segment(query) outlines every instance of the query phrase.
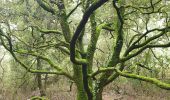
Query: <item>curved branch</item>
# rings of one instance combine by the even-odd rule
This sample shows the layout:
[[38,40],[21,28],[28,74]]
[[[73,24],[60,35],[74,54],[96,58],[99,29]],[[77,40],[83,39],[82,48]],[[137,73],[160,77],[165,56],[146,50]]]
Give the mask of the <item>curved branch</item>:
[[38,26],[32,25],[34,26],[28,26],[23,29],[19,30],[15,30],[18,31],[24,31],[31,27],[31,28],[35,28],[36,29],[40,32],[47,34],[50,33],[54,33],[62,35],[61,34],[63,33],[57,30],[53,30],[43,29]]
[[94,79],[97,79],[94,77],[98,75],[98,74],[110,71],[114,71],[115,69],[115,67],[110,67],[106,68],[99,68],[98,70],[91,74],[89,74],[89,78],[90,77]]
[[124,8],[122,7],[119,8],[116,3],[117,3],[117,0],[113,0],[113,7],[115,8],[118,20],[117,24],[116,22],[117,26],[116,24],[117,31],[116,29],[117,33],[116,40],[116,44],[114,48],[114,52],[112,56],[112,59],[116,59],[114,58],[119,59],[120,53],[122,49],[123,43],[123,28],[124,20],[122,16],[124,12]]
[[135,45],[137,43],[144,37],[148,34],[155,31],[164,31],[168,29],[170,29],[170,26],[163,28],[159,29],[159,28],[152,29],[147,31],[135,41],[132,45]]
[[115,71],[121,76],[128,78],[131,78],[135,79],[140,80],[154,84],[159,87],[163,89],[170,90],[170,84],[162,82],[161,81],[154,78],[152,78],[144,76],[134,74],[130,74],[125,72],[121,72],[120,70],[116,69]]
[[[11,42],[10,37],[8,37],[4,34],[2,30],[0,28],[0,39],[3,46],[6,50],[10,52],[12,56],[15,60],[17,62],[29,72],[34,73],[48,74],[46,73],[53,74],[63,75],[65,76],[71,80],[73,80],[73,77],[67,73],[63,71],[60,67],[56,66],[51,60],[45,57],[35,53],[31,52],[32,53],[24,51],[23,50],[21,51],[15,51],[15,52],[23,54],[27,54],[38,57],[41,59],[42,59],[48,62],[51,67],[55,68],[58,72],[50,72],[42,70],[37,70],[31,69],[26,65],[18,59],[13,50],[13,47]],[[9,45],[9,47],[6,46],[8,45],[6,45],[4,40],[3,40],[2,36],[4,36],[6,38]]]
[[94,54],[96,49],[96,45],[100,34],[102,29],[112,24],[113,23],[104,23],[99,25],[95,28],[95,32],[93,33],[92,33],[90,42],[87,49],[87,60],[93,61]]
[[36,0],[39,5],[40,6],[46,11],[51,12],[49,13],[55,14],[56,12],[54,9],[45,2],[44,2],[41,0]]
[[63,33],[57,30],[54,30],[42,29],[38,26],[32,26],[30,27],[34,27],[39,31],[46,34],[51,33],[61,34],[60,35]]
[[[39,70],[31,69],[28,67],[17,58],[15,54],[11,51],[10,52],[15,60],[29,72],[34,73],[48,74],[52,74],[63,75],[70,79],[70,80],[74,80],[72,76],[65,72],[60,68],[54,64],[51,60],[47,58],[37,54],[33,54],[33,53],[29,55],[40,57],[39,58],[44,60],[48,62],[50,65],[52,67],[58,70],[56,71],[58,72],[52,72],[43,70]],[[18,53],[23,53],[21,52],[20,52]],[[25,54],[24,51],[23,54]],[[28,54],[27,52],[26,54]]]
[[146,45],[138,50],[138,51],[134,53],[120,59],[120,62],[124,62],[136,56],[141,53],[148,48],[160,48],[158,47],[165,48],[170,47],[170,42],[166,44],[164,44],[150,45]]
[[[161,29],[156,28],[151,30],[149,30],[142,35],[134,42],[133,43],[125,52],[124,54],[125,56],[129,54],[129,52],[130,52],[135,49],[142,47],[146,45],[152,41],[160,37],[166,33],[168,30],[169,32],[170,26],[169,26]],[[161,33],[152,37],[148,39],[144,42],[142,44],[136,45],[140,40],[148,34],[152,32],[154,32],[155,31],[163,31]]]
[[114,71],[119,75],[127,78],[131,78],[135,79],[140,80],[151,83],[152,84],[154,84],[159,87],[163,89],[170,90],[170,84],[162,82],[161,81],[154,78],[152,78],[144,76],[134,74],[126,73],[128,72],[123,72],[113,67],[109,67],[111,68],[103,68],[97,71],[90,75],[89,76],[93,78],[94,77],[100,73],[110,71]]
[[39,53],[30,52],[23,50],[16,50],[18,51],[14,51],[20,54],[25,54],[38,57],[43,60],[49,63],[49,65],[59,71],[63,70],[58,66],[53,63],[50,59],[44,56],[37,54]]
[[75,49],[76,43],[77,40],[80,35],[81,32],[85,26],[90,16],[95,10],[101,6],[106,2],[109,0],[99,0],[95,2],[94,2],[85,12],[82,19],[79,24],[71,40],[70,45],[70,59],[73,63],[78,64],[86,64],[87,63],[86,59],[76,59]]
[[81,2],[77,4],[69,13],[68,15],[67,13],[66,19],[68,19],[75,11],[79,6],[79,5],[83,4]]

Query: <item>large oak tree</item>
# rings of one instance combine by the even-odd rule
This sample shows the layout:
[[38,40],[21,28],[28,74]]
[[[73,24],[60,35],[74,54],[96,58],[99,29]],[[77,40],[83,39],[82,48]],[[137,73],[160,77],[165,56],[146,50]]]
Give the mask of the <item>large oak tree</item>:
[[[0,15],[1,24],[0,33],[1,45],[10,53],[17,63],[18,63],[30,73],[38,73],[38,75],[45,74],[50,74],[63,75],[76,84],[77,90],[77,100],[102,100],[102,93],[105,86],[106,86],[120,76],[141,80],[151,83],[161,88],[169,90],[170,88],[170,84],[162,82],[154,78],[152,78],[127,72],[127,68],[134,67],[126,65],[130,63],[148,50],[152,50],[152,53],[157,48],[166,48],[170,47],[169,35],[170,27],[170,21],[169,9],[170,3],[165,0],[19,0],[9,1],[3,0]],[[35,68],[29,67],[33,63],[31,59],[37,59],[41,62],[45,63],[46,67]],[[151,70],[151,68],[136,62],[139,67]],[[27,65],[23,60],[23,58],[28,59]],[[107,37],[107,42],[103,40]],[[37,62],[37,65],[42,65]]]

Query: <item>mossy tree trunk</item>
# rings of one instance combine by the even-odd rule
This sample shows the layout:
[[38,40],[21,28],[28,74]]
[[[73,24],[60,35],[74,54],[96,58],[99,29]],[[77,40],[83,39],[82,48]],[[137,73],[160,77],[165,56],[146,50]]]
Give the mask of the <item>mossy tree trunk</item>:
[[86,93],[84,89],[83,80],[82,67],[79,65],[73,65],[74,75],[75,83],[77,87],[77,100],[88,100],[87,94]]
[[[115,39],[113,39],[113,49],[112,56],[109,61],[107,65],[105,66],[110,67],[116,67],[118,63],[120,63],[119,59],[121,50],[123,45],[123,20],[124,20],[122,16],[123,16],[124,12],[124,8],[122,7],[123,8],[118,8],[117,4],[115,0],[113,0],[114,16],[114,22],[113,20],[114,25],[114,29]],[[108,71],[108,72],[102,74],[99,79],[100,80],[99,85],[99,91],[101,91],[102,93],[103,88],[119,76],[118,74],[112,71]],[[96,98],[99,98],[99,100],[102,100],[102,94],[99,92]],[[121,3],[120,4],[121,6]]]
[[95,93],[94,96],[94,100],[102,100],[103,98],[102,99],[103,88],[100,88],[102,89],[98,89]]

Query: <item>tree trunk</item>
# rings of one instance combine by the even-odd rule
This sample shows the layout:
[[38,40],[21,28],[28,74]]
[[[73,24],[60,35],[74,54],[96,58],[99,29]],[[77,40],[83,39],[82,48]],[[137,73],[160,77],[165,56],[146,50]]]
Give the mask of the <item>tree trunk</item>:
[[74,65],[73,63],[74,75],[74,77],[77,88],[77,96],[76,100],[88,100],[87,95],[84,89],[83,81],[82,68],[82,67],[78,65]]
[[83,86],[83,84],[79,84],[82,82],[78,83],[77,84],[77,96],[76,100],[88,100],[88,98]]
[[[45,91],[43,87],[41,75],[39,72],[37,75],[37,80],[38,86],[40,93],[41,96],[46,96]],[[42,69],[41,62],[39,58],[37,58],[37,69],[40,70]]]
[[102,95],[103,89],[99,89],[94,96],[94,100],[102,100]]

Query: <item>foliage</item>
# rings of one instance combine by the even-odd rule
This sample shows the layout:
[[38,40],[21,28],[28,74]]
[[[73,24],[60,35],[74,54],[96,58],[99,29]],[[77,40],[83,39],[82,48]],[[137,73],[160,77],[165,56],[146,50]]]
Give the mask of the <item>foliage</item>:
[[[20,0],[8,1],[5,0],[2,4],[0,15],[1,23],[0,33],[1,45],[9,52],[16,62],[28,72],[38,75],[48,74],[63,75],[76,84],[77,90],[77,100],[102,100],[102,93],[105,86],[112,82],[120,76],[145,81],[156,85],[161,88],[169,90],[170,88],[170,84],[162,82],[156,79],[156,76],[159,72],[158,68],[166,69],[164,68],[169,65],[167,55],[164,55],[162,60],[157,54],[159,51],[166,50],[170,47],[169,34],[170,29],[169,20],[169,7],[170,3],[168,1],[160,0],[85,0]],[[165,70],[161,70],[162,76]],[[39,88],[41,88],[41,84],[39,84]],[[39,64],[37,59],[40,59]]]

